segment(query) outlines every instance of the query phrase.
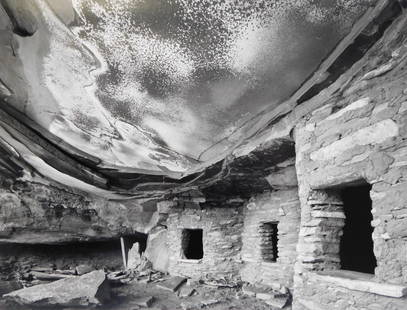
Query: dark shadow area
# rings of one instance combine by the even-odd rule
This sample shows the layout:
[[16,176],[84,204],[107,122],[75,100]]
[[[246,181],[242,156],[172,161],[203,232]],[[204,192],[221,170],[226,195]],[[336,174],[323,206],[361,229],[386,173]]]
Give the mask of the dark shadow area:
[[182,247],[185,258],[190,259],[202,259],[204,254],[203,249],[203,230],[201,229],[184,229],[182,233]]
[[[40,267],[52,270],[73,270],[80,265],[89,265],[94,270],[102,269],[112,271],[121,270],[123,266],[120,238],[97,241],[75,242],[56,244],[20,244],[14,243],[4,244],[0,244],[0,296],[11,291],[21,288],[21,279],[25,279],[32,268]],[[140,254],[145,251],[147,236],[146,234],[137,233],[123,237],[125,242],[126,254],[135,242],[139,242],[139,248]]]
[[267,223],[262,223],[260,229],[261,239],[261,251],[262,259],[267,262],[276,262],[278,255],[278,222],[269,222]]
[[137,232],[133,235],[131,235],[123,237],[126,250],[126,253],[132,247],[134,243],[138,242],[139,244],[139,253],[142,254],[145,250],[147,246],[147,242],[148,234],[141,233],[137,233]]
[[344,205],[344,211],[346,218],[340,245],[340,249],[341,269],[374,274],[374,270],[377,265],[373,250],[373,244],[372,235],[373,229],[371,225],[372,218],[372,202],[370,196],[371,185],[366,184],[357,186],[345,188],[341,191],[341,194]]

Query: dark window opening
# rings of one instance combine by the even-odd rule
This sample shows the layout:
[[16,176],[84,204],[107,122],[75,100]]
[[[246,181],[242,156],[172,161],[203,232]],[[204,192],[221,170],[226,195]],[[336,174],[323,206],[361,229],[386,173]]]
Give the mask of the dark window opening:
[[278,255],[278,222],[268,222],[266,223],[262,223],[260,227],[261,243],[260,245],[261,249],[261,256],[263,261],[270,262],[276,262]]
[[344,204],[344,211],[346,218],[340,245],[340,251],[341,269],[374,274],[374,270],[377,265],[376,259],[373,250],[373,242],[372,235],[373,229],[371,225],[372,218],[372,202],[370,196],[371,185],[367,184],[365,185],[345,188],[341,192],[342,199]]
[[183,253],[186,259],[202,259],[204,254],[203,249],[203,230],[201,229],[184,229],[182,233],[182,247]]

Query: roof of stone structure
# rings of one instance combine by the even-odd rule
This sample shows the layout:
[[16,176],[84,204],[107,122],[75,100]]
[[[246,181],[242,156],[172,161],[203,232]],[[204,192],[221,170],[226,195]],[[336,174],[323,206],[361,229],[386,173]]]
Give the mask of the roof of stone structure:
[[[387,1],[353,0],[320,1],[160,0],[27,0],[19,2],[2,0],[0,8],[1,57],[0,90],[2,101],[0,112],[0,157],[3,170],[21,178],[47,177],[64,184],[103,195],[119,192],[131,195],[146,191],[164,191],[178,187],[204,183],[241,175],[242,168],[250,161],[253,170],[262,170],[265,163],[282,161],[295,151],[287,133],[293,126],[273,127],[282,115],[289,113],[306,97],[332,82],[350,65],[334,62],[381,11]],[[241,158],[229,165],[224,159]],[[274,157],[267,157],[271,149]]]

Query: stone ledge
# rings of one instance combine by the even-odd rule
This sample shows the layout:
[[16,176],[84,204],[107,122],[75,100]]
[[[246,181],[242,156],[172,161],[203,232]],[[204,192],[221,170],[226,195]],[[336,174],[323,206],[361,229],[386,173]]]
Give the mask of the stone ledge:
[[407,294],[407,286],[398,285],[394,284],[382,283],[374,281],[374,275],[366,274],[352,271],[340,270],[335,271],[329,271],[314,273],[309,273],[309,278],[314,280],[327,282],[333,284],[352,290],[354,290],[371,293],[384,296],[399,298],[405,297]]
[[337,218],[344,219],[346,218],[344,213],[339,211],[311,211],[311,216],[314,218]]
[[195,264],[200,264],[202,263],[202,259],[178,259],[178,263],[182,263]]
[[277,267],[284,267],[287,265],[278,261],[274,262],[268,261],[264,261],[256,259],[246,258],[244,258],[242,259],[244,263],[250,263],[257,264],[260,266]]

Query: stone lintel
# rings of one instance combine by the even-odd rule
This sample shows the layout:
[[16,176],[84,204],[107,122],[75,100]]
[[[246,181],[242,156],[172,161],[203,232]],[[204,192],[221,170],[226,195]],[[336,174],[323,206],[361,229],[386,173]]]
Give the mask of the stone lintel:
[[310,273],[310,278],[314,279],[314,280],[327,282],[336,285],[352,290],[361,291],[389,297],[400,298],[407,296],[407,287],[402,285],[392,284],[377,282],[374,279],[374,275],[366,274],[352,271],[340,270],[335,271],[329,271],[314,273]]

